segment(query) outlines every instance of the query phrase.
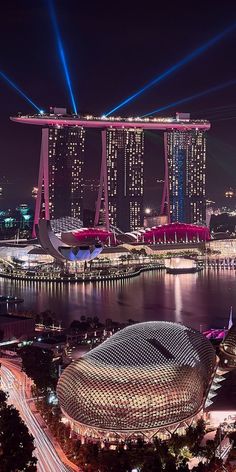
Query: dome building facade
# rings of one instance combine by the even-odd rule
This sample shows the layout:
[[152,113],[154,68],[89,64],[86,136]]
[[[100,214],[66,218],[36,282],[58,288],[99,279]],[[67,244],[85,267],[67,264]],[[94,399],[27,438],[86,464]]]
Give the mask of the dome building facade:
[[83,437],[88,437],[99,440],[124,440],[142,435],[149,439],[157,434],[162,437],[167,437],[171,432],[186,427],[203,409],[216,368],[216,358],[214,349],[209,341],[197,331],[177,323],[156,321],[141,323],[129,326],[116,333],[109,339],[67,367],[59,379],[57,390],[59,400],[63,413],[70,422],[74,430]]
[[229,330],[225,338],[222,342],[220,346],[219,356],[220,358],[220,364],[221,368],[227,371],[228,370],[232,370],[236,368],[236,325],[233,325]]

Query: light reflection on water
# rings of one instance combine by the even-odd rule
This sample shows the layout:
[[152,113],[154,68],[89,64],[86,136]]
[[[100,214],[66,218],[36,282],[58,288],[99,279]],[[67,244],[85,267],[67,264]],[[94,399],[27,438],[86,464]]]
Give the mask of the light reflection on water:
[[211,269],[195,274],[185,274],[177,275],[167,274],[163,271],[148,272],[134,278],[117,281],[102,282],[81,284],[61,284],[37,282],[0,280],[0,293],[24,298],[24,304],[20,306],[20,310],[31,310],[38,312],[49,309],[55,312],[58,320],[62,320],[65,325],[70,324],[73,319],[80,319],[81,315],[90,316],[97,316],[102,320],[109,318],[123,322],[131,318],[138,321],[159,320],[177,321],[199,329],[200,325],[212,327],[224,327],[227,323],[230,306],[236,307],[236,279],[235,272],[231,270],[225,270],[215,271]]

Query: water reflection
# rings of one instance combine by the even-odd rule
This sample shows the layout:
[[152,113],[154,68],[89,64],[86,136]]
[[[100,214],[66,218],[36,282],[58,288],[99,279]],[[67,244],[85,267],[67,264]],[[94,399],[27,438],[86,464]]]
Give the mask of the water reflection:
[[102,320],[109,318],[119,321],[125,321],[130,318],[138,321],[159,320],[168,320],[180,322],[199,329],[199,325],[214,327],[222,327],[226,324],[230,305],[234,306],[236,311],[236,287],[235,272],[227,270],[216,271],[212,270],[208,270],[195,274],[185,274],[173,275],[160,271],[145,273],[135,278],[97,283],[69,284],[61,284],[25,281],[13,281],[0,279],[0,293],[18,296],[24,298],[24,305],[19,308],[38,312],[50,309],[56,313],[58,320],[62,320],[67,326],[74,319],[78,319],[82,316],[97,316]]
[[175,298],[175,305],[176,317],[176,321],[181,322],[182,322],[181,316],[182,308],[182,294],[181,289],[182,289],[180,280],[181,280],[179,276],[177,275],[175,278],[174,290]]

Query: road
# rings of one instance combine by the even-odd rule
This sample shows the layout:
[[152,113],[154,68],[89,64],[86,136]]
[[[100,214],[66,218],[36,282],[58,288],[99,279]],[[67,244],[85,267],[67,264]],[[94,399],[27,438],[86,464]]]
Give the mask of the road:
[[[1,359],[1,373],[2,383],[1,388],[9,394],[9,398],[8,403],[13,405],[18,410],[23,421],[24,421],[34,438],[35,448],[35,454],[38,460],[37,467],[38,472],[65,472],[72,471],[72,467],[68,465],[68,468],[64,463],[66,460],[64,453],[56,448],[49,436],[48,436],[31,410],[29,406],[29,400],[26,395],[27,390],[30,386],[27,380],[29,380],[21,370],[20,365],[6,359]],[[74,466],[73,470],[80,470]],[[61,456],[63,456],[63,462],[61,457]]]

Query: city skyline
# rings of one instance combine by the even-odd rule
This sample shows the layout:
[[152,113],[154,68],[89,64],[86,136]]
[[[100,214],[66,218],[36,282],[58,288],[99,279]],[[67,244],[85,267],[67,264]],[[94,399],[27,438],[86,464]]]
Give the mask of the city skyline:
[[[124,11],[121,6],[114,16],[113,7],[105,8],[103,13],[94,4],[94,12],[99,21],[91,20],[89,8],[84,5],[79,15],[75,0],[71,1],[68,9],[68,2],[60,1],[56,2],[57,14],[80,112],[102,113],[144,84],[161,71],[233,23],[236,13],[236,9],[232,4],[222,11],[221,2],[209,1],[193,13],[187,3],[184,8],[187,23],[176,4],[171,6],[175,19],[167,36],[162,25],[168,18],[168,9],[162,5],[157,19],[152,18],[151,9],[144,12],[144,22],[139,10],[126,5]],[[50,105],[71,107],[56,49],[54,34],[50,26],[50,19],[45,3],[40,1],[34,6],[25,0],[19,9],[17,2],[3,8],[3,18],[6,17],[1,34],[5,37],[7,31],[12,30],[7,50],[2,51],[2,69],[43,108],[48,109]],[[139,115],[147,112],[159,105],[169,103],[234,78],[235,69],[233,61],[235,34],[233,30],[228,36],[182,69],[151,90],[122,110],[122,116],[132,114]],[[208,178],[207,195],[215,199],[220,197],[228,186],[235,186],[235,181],[230,168],[234,164],[235,146],[234,125],[234,86],[180,106],[182,111],[190,112],[195,117],[209,118],[212,122],[212,129],[209,135],[208,146],[209,152],[207,168]],[[1,150],[3,157],[3,174],[14,183],[16,199],[21,195],[23,200],[27,199],[32,186],[36,184],[40,137],[38,130],[19,130],[7,120],[9,116],[17,111],[30,112],[30,106],[10,87],[2,81],[3,98],[0,114],[1,132]],[[150,162],[151,172],[144,176],[145,180],[150,180],[154,171],[157,179],[163,179],[163,168],[157,156],[162,154],[162,144],[157,152],[153,145],[153,138],[150,134],[146,140],[146,160]],[[94,134],[85,156],[85,173],[92,179],[91,169],[98,171],[100,154]],[[38,19],[43,26],[48,39],[46,48],[40,37],[40,31],[32,33]],[[115,51],[118,52],[118,36],[122,55],[121,62],[117,61]],[[164,113],[173,116],[178,109],[174,107]],[[123,35],[119,36],[119,27],[121,20],[124,25]],[[39,53],[36,61],[29,44]],[[152,191],[148,189],[147,199],[152,203]],[[118,74],[119,68],[125,65],[125,74]],[[81,23],[80,17],[90,19],[90,23]],[[83,24],[89,24],[89,38]],[[127,60],[133,47],[132,61]],[[128,26],[131,20],[133,34]],[[11,15],[12,10],[17,12],[16,16]],[[141,57],[145,58],[141,67]],[[97,74],[92,73],[97,68]],[[21,28],[22,21],[25,27]]]
[[222,4],[222,0],[157,2],[83,2],[76,0],[13,0],[2,4],[0,38],[0,85],[1,89],[0,128],[1,171],[0,176],[0,461],[1,472],[164,472],[236,472],[236,409],[235,405],[236,361],[235,281],[236,273],[236,182],[235,169],[236,147],[236,103],[234,97],[236,90],[235,44],[236,40],[236,3]]

